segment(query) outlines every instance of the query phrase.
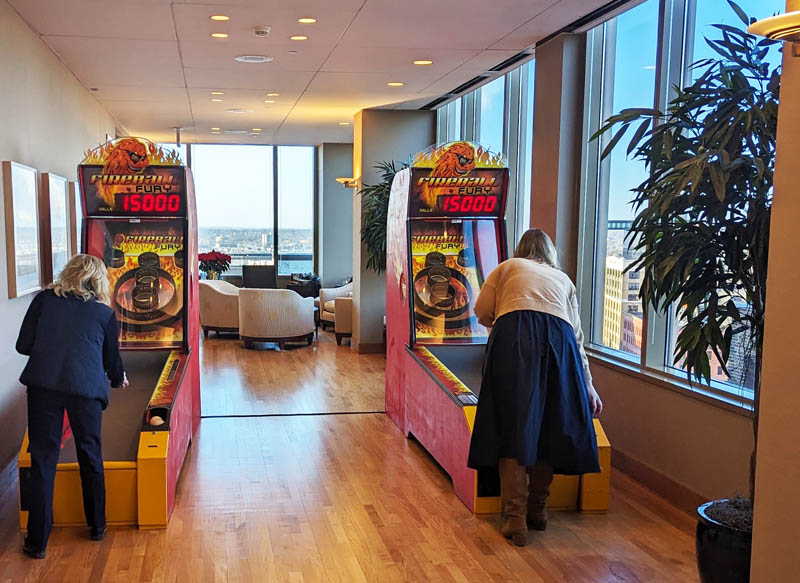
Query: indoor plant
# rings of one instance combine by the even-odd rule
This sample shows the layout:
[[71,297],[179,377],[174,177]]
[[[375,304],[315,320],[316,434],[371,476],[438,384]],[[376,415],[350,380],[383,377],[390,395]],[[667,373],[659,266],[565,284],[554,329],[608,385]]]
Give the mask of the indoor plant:
[[[595,136],[614,130],[601,156],[606,157],[633,125],[635,129],[626,151],[648,166],[649,177],[633,190],[635,217],[627,242],[639,256],[627,269],[643,271],[640,297],[644,305],[665,313],[674,307],[683,326],[678,332],[674,355],[675,363],[684,367],[690,380],[711,383],[709,354],[713,352],[726,374],[734,329],[744,326],[754,358],[753,426],[755,447],[757,438],[768,249],[780,77],[780,67],[771,68],[765,59],[771,49],[780,43],[751,36],[742,29],[724,25],[715,25],[722,38],[706,41],[720,57],[695,63],[699,78],[686,88],[677,88],[666,112],[647,109],[629,109],[609,118]],[[714,501],[700,507],[697,539],[698,565],[703,582],[749,581],[750,542],[755,464],[755,448],[750,463],[750,497]],[[745,25],[751,22],[738,5],[728,2]]]
[[395,162],[379,162],[374,167],[381,174],[381,181],[377,184],[364,186],[358,193],[363,197],[361,241],[365,244],[367,255],[366,268],[382,274],[386,266],[386,248],[387,216],[392,183],[397,172],[407,167],[407,164],[401,164],[401,168],[397,168]]
[[211,252],[201,253],[198,256],[200,271],[205,272],[208,279],[214,280],[219,278],[219,274],[228,270],[231,262],[231,256],[223,253],[212,250]]

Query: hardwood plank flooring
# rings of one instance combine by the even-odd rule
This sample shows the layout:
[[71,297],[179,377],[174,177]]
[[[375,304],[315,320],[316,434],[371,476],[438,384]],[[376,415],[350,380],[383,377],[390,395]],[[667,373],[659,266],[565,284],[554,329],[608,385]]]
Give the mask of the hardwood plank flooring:
[[336,345],[333,333],[320,330],[319,335],[311,347],[304,344],[291,345],[285,351],[277,351],[272,344],[253,350],[244,349],[241,342],[232,335],[217,336],[213,334],[201,343],[201,366],[204,416],[287,414],[380,411],[384,410],[384,376],[385,358],[379,354],[363,355],[356,354],[345,341],[341,347]]
[[[105,542],[89,542],[85,528],[55,528],[43,562],[23,557],[17,522],[17,486],[12,482],[0,496],[0,583],[145,582],[149,583],[328,582],[512,582],[579,583],[696,582],[692,518],[620,473],[613,472],[611,510],[607,515],[583,515],[573,512],[553,513],[547,532],[531,534],[529,547],[517,548],[499,535],[500,518],[474,518],[454,495],[449,479],[416,441],[406,439],[383,413],[366,414],[204,418],[189,452],[180,481],[175,511],[167,530],[142,531],[124,527],[111,528]],[[205,411],[299,413],[383,408],[383,356],[358,356],[324,336],[313,352],[300,348],[283,352],[244,351],[236,340],[209,339],[203,345]]]

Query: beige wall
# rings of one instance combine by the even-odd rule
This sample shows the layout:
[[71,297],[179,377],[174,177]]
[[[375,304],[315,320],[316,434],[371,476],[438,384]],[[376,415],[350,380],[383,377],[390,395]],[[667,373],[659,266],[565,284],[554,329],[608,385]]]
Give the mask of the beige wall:
[[352,175],[353,159],[353,144],[325,143],[318,148],[319,162],[319,268],[322,285],[326,287],[336,286],[353,274],[353,248],[352,225],[353,208],[352,201],[354,191],[336,181],[336,177],[348,177]]
[[[796,300],[800,287],[800,271],[797,266],[797,226],[800,222],[800,199],[797,186],[798,181],[797,160],[800,154],[800,59],[792,56],[790,43],[785,43],[778,126],[777,155],[771,225],[763,368],[760,407],[751,580],[755,583],[796,580],[800,571],[800,554],[796,535],[800,511],[800,387],[796,374],[798,358],[796,338],[800,330],[800,303]],[[788,0],[787,11],[800,9],[800,0]]]
[[[76,168],[85,150],[105,140],[105,133],[114,134],[114,121],[47,47],[35,35],[4,0],[0,0],[0,77],[2,84],[0,95],[0,160],[12,160],[35,168],[42,172],[52,172],[76,180]],[[4,220],[0,219],[0,304],[0,426],[3,432],[0,441],[0,468],[4,467],[17,451],[25,425],[24,391],[17,381],[25,360],[14,352],[14,345],[21,320],[30,301],[30,296],[8,301]]]
[[[363,110],[356,115],[354,126],[354,140],[353,177],[360,177],[359,185],[379,183],[380,177],[374,166],[383,161],[409,162],[411,156],[434,143],[436,138],[436,113],[432,111],[382,110]],[[357,195],[353,201],[353,236],[354,316],[353,347],[363,352],[375,351],[383,345],[383,318],[385,311],[385,276],[366,269],[366,257],[360,238],[362,220],[361,197]]]

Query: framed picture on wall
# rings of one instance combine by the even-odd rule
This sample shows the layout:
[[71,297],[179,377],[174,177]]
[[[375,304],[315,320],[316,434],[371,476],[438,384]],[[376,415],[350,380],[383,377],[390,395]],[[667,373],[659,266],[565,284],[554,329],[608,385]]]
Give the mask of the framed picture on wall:
[[37,291],[41,288],[41,279],[37,190],[37,170],[14,162],[2,161],[2,167],[4,194],[8,288],[8,298],[16,298]]
[[64,177],[51,173],[42,173],[39,205],[42,254],[42,277],[44,284],[49,284],[56,278],[70,257],[70,232],[68,182]]
[[82,210],[76,182],[71,180],[68,184],[68,210],[70,229],[70,256],[80,253],[82,228]]

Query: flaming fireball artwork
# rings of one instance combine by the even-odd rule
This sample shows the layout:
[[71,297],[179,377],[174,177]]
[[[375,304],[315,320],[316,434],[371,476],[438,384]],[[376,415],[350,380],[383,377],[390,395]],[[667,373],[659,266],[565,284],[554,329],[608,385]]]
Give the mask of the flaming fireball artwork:
[[[446,149],[437,160],[430,174],[431,178],[456,178],[465,176],[476,167],[475,157],[475,150],[471,144],[464,142],[457,142]],[[431,209],[435,208],[437,196],[435,189],[431,188],[426,185],[421,194],[421,200]]]

